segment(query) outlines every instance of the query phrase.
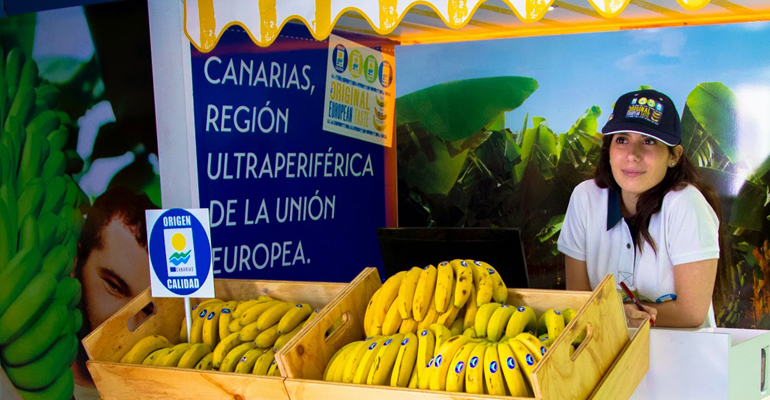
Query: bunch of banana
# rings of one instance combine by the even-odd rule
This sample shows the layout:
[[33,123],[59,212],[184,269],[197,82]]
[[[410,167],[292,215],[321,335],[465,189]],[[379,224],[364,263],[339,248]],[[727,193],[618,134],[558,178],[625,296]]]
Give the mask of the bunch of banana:
[[372,297],[367,307],[364,323],[365,333],[370,337],[379,335],[390,336],[396,333],[416,333],[435,323],[439,323],[454,330],[457,335],[472,325],[479,307],[492,301],[503,304],[507,299],[507,287],[498,273],[491,265],[481,261],[455,259],[439,263],[437,267],[430,265],[423,268],[414,267],[407,271],[402,271],[390,277]]
[[71,122],[66,113],[56,110],[59,98],[58,88],[40,79],[35,61],[17,48],[12,48],[3,59],[4,51],[0,48],[0,283],[0,361],[11,380],[24,398],[69,399],[73,391],[73,375],[69,368],[77,353],[77,334],[84,318],[76,308],[81,296],[80,282],[69,276],[73,268],[82,221],[81,204],[87,205],[87,197],[67,173],[77,172],[83,163],[74,150],[66,149]]

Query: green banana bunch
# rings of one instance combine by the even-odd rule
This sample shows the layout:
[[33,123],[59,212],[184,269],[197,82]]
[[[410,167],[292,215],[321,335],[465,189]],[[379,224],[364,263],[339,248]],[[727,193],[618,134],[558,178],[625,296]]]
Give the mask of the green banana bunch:
[[83,324],[83,315],[75,308],[81,297],[80,282],[70,277],[82,221],[81,204],[88,199],[67,173],[78,172],[67,167],[78,164],[79,158],[75,152],[68,148],[70,117],[58,110],[59,89],[39,78],[36,62],[16,47],[7,52],[0,48],[0,283],[0,361],[9,378],[25,399],[70,399],[73,392],[73,375],[69,367],[77,353],[78,344],[75,334]]

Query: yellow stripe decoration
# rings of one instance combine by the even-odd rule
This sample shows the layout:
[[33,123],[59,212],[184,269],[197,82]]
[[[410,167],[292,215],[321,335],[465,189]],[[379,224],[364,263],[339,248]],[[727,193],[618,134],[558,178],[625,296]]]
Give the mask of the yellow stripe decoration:
[[331,9],[330,4],[331,0],[316,0],[316,9],[315,16],[314,27],[317,32],[323,32],[331,30]]
[[279,33],[276,11],[276,0],[259,0],[260,24],[260,34],[262,43],[272,43]]
[[216,23],[214,9],[213,0],[198,0],[198,9],[200,32],[201,47],[209,51],[214,48],[215,45],[218,40],[216,32]]
[[691,11],[695,11],[699,10],[709,4],[710,0],[676,0],[684,9]]
[[379,0],[380,10],[379,16],[380,26],[380,32],[389,33],[393,31],[396,27],[398,23],[397,10],[396,11],[397,4],[397,0]]
[[449,19],[453,24],[461,26],[468,16],[467,1],[465,0],[448,0],[448,7]]

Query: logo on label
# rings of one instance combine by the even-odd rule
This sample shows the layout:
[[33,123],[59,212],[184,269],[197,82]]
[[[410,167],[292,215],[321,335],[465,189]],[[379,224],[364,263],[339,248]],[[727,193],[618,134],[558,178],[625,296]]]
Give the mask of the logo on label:
[[476,356],[472,357],[469,363],[469,367],[471,368],[475,368],[477,366],[478,362],[478,358],[479,357]]
[[466,262],[465,261],[461,261],[460,264],[461,266],[466,267],[468,266]]
[[374,343],[370,345],[368,349],[369,350],[373,350],[377,345],[377,343]]
[[482,265],[479,261],[475,261],[474,259],[473,263],[478,266],[482,266]]
[[461,361],[460,361],[456,364],[455,369],[455,373],[459,373],[458,374],[462,371],[464,367],[464,363]]
[[402,346],[406,345],[409,341],[408,337],[407,339],[406,337],[401,343]]
[[501,308],[507,308],[511,306],[506,304],[504,305],[502,305]]
[[353,78],[359,78],[362,72],[362,61],[363,61],[361,53],[357,50],[352,50],[349,57],[349,65],[350,73]]
[[525,358],[528,365],[531,366],[534,364],[534,360],[532,355],[531,354],[527,354]]
[[199,317],[202,318],[207,315],[207,310],[205,309],[203,310],[199,313]]
[[392,342],[392,339],[389,339],[385,341],[383,345],[383,346],[387,346],[388,344]]
[[557,315],[561,315],[561,312],[557,310],[554,310],[554,313]]
[[433,365],[434,359],[432,358],[427,365],[426,368],[430,368]]
[[426,329],[422,331],[420,335],[422,336],[426,336],[428,332],[428,330]]
[[633,98],[631,101],[631,105],[633,105],[637,104],[638,99],[637,98]]
[[302,308],[303,307],[302,304],[296,304],[296,307]]
[[489,268],[487,268],[488,274],[491,275],[495,274],[495,271],[493,269]]
[[168,255],[167,266],[169,276],[178,277],[196,276],[196,270],[195,260],[192,247],[192,228],[179,228],[175,229],[168,229],[164,230],[164,234],[166,253]]
[[442,362],[443,357],[440,355],[438,355],[435,359],[435,366],[439,368]]
[[213,311],[211,312],[210,312],[207,318],[207,320],[211,320],[215,315],[215,312]]
[[381,85],[385,88],[389,87],[393,80],[393,72],[391,64],[387,61],[382,61],[379,66],[379,81]]
[[222,309],[221,313],[226,314],[230,313],[231,312],[229,308],[225,308],[223,309]]
[[526,310],[525,307],[519,307],[517,310],[520,312],[524,312]]
[[444,266],[448,265],[448,262],[444,261],[446,262],[442,262],[438,265],[442,266]]
[[663,107],[664,106],[660,103],[659,103],[655,106],[658,111],[662,111]]
[[644,98],[639,99],[638,104],[641,105],[645,105],[647,103],[647,99],[643,97]]
[[334,62],[334,66],[335,70],[339,73],[343,73],[347,66],[347,60],[348,56],[347,51],[344,45],[339,44],[335,47],[333,56]]
[[655,100],[651,99],[649,99],[647,103],[650,107],[655,107],[656,103]]
[[516,366],[515,361],[513,357],[508,357],[506,361],[507,365],[509,369],[515,369]]
[[243,356],[240,360],[240,362],[242,362],[246,361],[246,356]]
[[541,355],[545,355],[545,354],[547,350],[545,347],[541,346],[540,350],[541,354]]
[[370,83],[374,83],[378,76],[378,62],[374,56],[371,55],[366,58],[365,63],[365,77],[366,81]]
[[495,373],[497,372],[498,366],[496,361],[492,361],[489,368],[490,372],[494,374]]

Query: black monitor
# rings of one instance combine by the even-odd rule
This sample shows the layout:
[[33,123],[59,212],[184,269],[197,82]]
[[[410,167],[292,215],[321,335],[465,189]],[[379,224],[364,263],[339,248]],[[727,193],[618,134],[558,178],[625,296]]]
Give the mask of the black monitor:
[[518,228],[378,228],[378,235],[385,271],[387,278],[400,271],[407,270],[414,266],[421,267],[430,264],[437,265],[442,261],[448,261],[454,259],[471,259],[484,261],[495,267],[509,288],[529,288],[529,283],[523,246]]

